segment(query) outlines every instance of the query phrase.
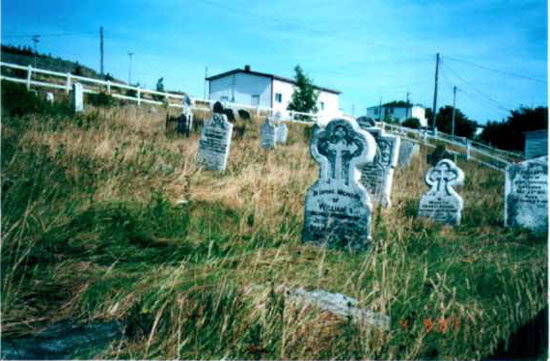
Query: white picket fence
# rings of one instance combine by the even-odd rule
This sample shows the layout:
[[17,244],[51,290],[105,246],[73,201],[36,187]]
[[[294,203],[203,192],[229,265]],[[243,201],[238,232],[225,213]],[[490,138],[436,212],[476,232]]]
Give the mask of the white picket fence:
[[[18,65],[4,62],[0,62],[1,67],[12,69],[22,70],[26,72],[26,78],[20,78],[3,75],[0,76],[1,79],[18,83],[25,84],[28,90],[33,86],[65,90],[66,94],[71,91],[73,83],[78,82],[82,84],[84,93],[89,93],[96,94],[103,92],[109,94],[115,98],[134,101],[139,105],[143,104],[164,105],[170,107],[183,108],[182,100],[186,97],[184,95],[141,88],[107,80],[103,80],[80,76],[69,73],[64,73],[27,66]],[[274,109],[268,107],[256,106],[234,103],[224,103],[224,107],[230,108],[234,110],[242,109],[260,114],[261,111],[272,116]],[[311,123],[301,121],[296,118],[301,117],[305,117],[309,119],[313,122],[317,121],[318,116],[315,114],[292,111],[288,111],[288,120],[300,123]],[[209,110],[216,101],[207,99],[191,98],[194,105],[190,108],[200,110]],[[40,81],[32,78],[37,74],[43,74],[49,76],[45,81]],[[137,96],[133,96],[119,93],[130,90],[134,91]],[[147,95],[151,97],[154,95],[163,98],[164,101],[146,98]]]
[[[84,92],[96,94],[105,92],[116,98],[133,101],[139,105],[143,104],[164,105],[170,107],[183,108],[184,95],[145,89],[107,80],[102,80],[80,76],[69,73],[64,73],[15,64],[0,62],[1,67],[26,71],[26,78],[20,78],[8,76],[1,74],[0,79],[25,84],[28,90],[34,86],[65,90],[66,94],[70,92],[74,82],[80,82],[83,86]],[[463,156],[468,160],[472,160],[491,168],[503,171],[508,165],[524,159],[523,154],[499,149],[461,137],[454,136],[440,132],[431,132],[424,130],[419,130],[403,127],[399,125],[380,122],[377,126],[410,141],[422,144],[429,147],[435,147],[435,143],[443,143],[455,149],[450,151]],[[312,125],[320,121],[319,115],[315,114],[292,111],[288,111],[286,116],[281,120]],[[244,109],[258,114],[263,113],[272,116],[276,111],[270,107],[253,106],[235,103],[225,103],[223,106],[235,110]],[[192,109],[210,111],[215,100],[192,98],[193,104]],[[32,78],[36,74],[41,74],[49,76],[44,82]],[[127,90],[133,90],[137,96],[119,93]],[[146,98],[146,96],[152,97],[153,95],[162,97],[164,101]],[[305,118],[310,120],[304,121],[299,118]]]

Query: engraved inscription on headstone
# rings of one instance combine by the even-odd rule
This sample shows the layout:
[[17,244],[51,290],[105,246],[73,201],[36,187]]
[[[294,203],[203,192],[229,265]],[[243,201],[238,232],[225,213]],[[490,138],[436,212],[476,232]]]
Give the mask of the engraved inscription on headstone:
[[261,146],[265,149],[271,149],[276,147],[276,134],[275,130],[276,130],[275,126],[272,121],[268,118],[266,118],[266,122],[262,125],[261,130]]
[[464,178],[464,174],[460,168],[458,168],[454,162],[448,159],[442,159],[437,163],[435,167],[428,170],[425,179],[426,184],[431,187],[429,191],[421,197],[418,213],[418,217],[427,217],[439,222],[455,225],[460,224],[463,201],[459,194],[451,187],[455,186],[462,185]]
[[505,186],[505,225],[509,227],[524,227],[536,231],[546,231],[548,228],[548,157],[544,156],[508,166],[506,169]]
[[73,84],[73,87],[71,96],[71,100],[73,107],[74,112],[81,112],[84,110],[83,95],[83,85],[77,82]]
[[288,128],[286,124],[281,122],[276,128],[275,133],[276,131],[276,142],[282,144],[286,144],[288,132]]
[[202,129],[199,147],[197,162],[209,170],[225,170],[229,153],[232,133],[233,125],[227,121],[226,116],[223,114],[214,113],[212,118],[205,122]]
[[419,153],[419,145],[410,141],[402,140],[401,142],[398,161],[398,167],[409,167],[412,157]]
[[376,154],[372,163],[369,163],[360,168],[362,174],[361,181],[369,193],[372,197],[374,201],[379,202],[385,207],[390,207],[391,203],[391,191],[393,179],[393,173],[398,159],[400,143],[400,138],[394,135],[386,134],[380,129],[375,127],[371,127],[366,129],[362,128],[371,134],[374,138],[376,142],[377,148]]
[[368,193],[359,181],[360,175],[358,167],[373,160],[375,152],[375,142],[372,136],[358,127],[356,123],[343,119],[332,119],[325,128],[315,127],[310,144],[310,151],[314,159],[319,165],[319,179],[308,189],[305,204],[305,222],[303,234],[304,241],[322,245],[326,243],[330,247],[346,248],[350,250],[364,250],[369,249],[372,206]]

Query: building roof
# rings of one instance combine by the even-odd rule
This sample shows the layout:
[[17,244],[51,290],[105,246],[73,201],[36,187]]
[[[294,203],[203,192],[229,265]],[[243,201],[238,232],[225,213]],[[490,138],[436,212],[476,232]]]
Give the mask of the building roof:
[[[294,79],[283,77],[277,75],[266,73],[259,72],[250,70],[247,66],[245,69],[236,69],[232,70],[205,78],[206,80],[210,81],[219,79],[228,76],[239,73],[243,73],[248,74],[265,77],[282,81],[294,84],[297,82]],[[336,90],[317,86],[313,85],[315,89],[336,94],[341,94],[341,91]]]

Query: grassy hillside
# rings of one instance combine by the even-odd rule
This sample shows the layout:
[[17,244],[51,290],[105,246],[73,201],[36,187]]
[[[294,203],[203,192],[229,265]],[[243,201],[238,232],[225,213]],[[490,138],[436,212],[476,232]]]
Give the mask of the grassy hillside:
[[[503,228],[503,174],[474,164],[458,161],[467,178],[461,191],[465,204],[462,225],[452,228],[415,217],[420,194],[426,190],[423,180],[427,167],[421,154],[408,169],[396,170],[391,209],[376,209],[373,220],[374,251],[369,254],[354,254],[302,244],[301,237],[305,191],[317,177],[317,167],[309,153],[303,126],[289,124],[289,144],[270,152],[260,149],[258,120],[250,121],[244,138],[233,140],[227,172],[206,172],[195,165],[199,135],[187,139],[164,134],[165,109],[153,114],[143,107],[88,109],[86,114],[73,116],[56,111],[11,116],[4,112],[2,126],[2,336],[26,335],[58,320],[121,320],[127,325],[125,339],[115,342],[99,357],[144,359],[155,358],[218,359],[222,358],[269,359],[387,358],[412,359],[479,359],[487,356],[512,333],[547,305],[547,236]],[[359,300],[362,307],[391,316],[390,332],[378,332],[309,308],[299,307],[287,301],[284,289],[300,287],[343,293]]]

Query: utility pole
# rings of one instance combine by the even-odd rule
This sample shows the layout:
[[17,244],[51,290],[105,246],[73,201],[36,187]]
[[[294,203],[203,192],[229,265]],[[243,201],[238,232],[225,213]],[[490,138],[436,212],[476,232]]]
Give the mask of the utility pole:
[[379,122],[382,121],[382,97],[380,97],[379,106]]
[[452,127],[451,134],[454,138],[455,132],[455,121],[456,103],[456,96],[457,88],[455,85],[453,88],[453,103],[452,122]]
[[104,43],[103,26],[101,26],[100,29],[100,73],[102,80],[104,77]]
[[131,85],[131,76],[132,62],[132,58],[134,54],[133,52],[130,52],[128,53],[129,57],[129,68],[128,81],[128,85]]
[[436,122],[437,106],[437,102],[438,82],[438,77],[440,58],[440,54],[438,53],[437,52],[436,59],[435,81],[434,94],[433,106],[432,117],[432,130],[435,131],[436,127]]
[[32,39],[34,43],[34,66],[36,69],[37,65],[37,43],[38,45],[40,35],[34,35]]
[[410,117],[410,110],[409,112],[410,108],[410,101],[409,103],[410,92],[407,92],[406,95],[407,102],[406,115],[406,119],[409,119]]
[[208,72],[208,68],[209,67],[205,66],[205,73],[204,90],[204,94],[203,99],[207,99],[207,82]]

